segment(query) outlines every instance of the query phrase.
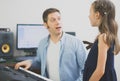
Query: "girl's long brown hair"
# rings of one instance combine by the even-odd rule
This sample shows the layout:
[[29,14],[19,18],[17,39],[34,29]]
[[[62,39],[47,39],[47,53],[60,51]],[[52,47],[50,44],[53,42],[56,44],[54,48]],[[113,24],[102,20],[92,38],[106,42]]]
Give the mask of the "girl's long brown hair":
[[114,49],[114,54],[118,54],[119,50],[120,52],[120,47],[118,37],[117,33],[118,35],[118,26],[116,21],[115,20],[115,7],[113,3],[109,0],[97,0],[93,2],[93,5],[92,3],[95,12],[99,12],[102,17],[101,24],[99,26],[99,30],[101,34],[104,33],[106,33],[107,37],[106,43],[110,46],[113,42],[115,44]]

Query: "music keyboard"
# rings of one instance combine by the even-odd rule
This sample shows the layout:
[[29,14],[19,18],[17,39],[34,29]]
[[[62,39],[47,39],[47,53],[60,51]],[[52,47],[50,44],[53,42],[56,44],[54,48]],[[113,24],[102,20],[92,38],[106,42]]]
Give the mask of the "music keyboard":
[[37,74],[31,71],[27,70],[23,69],[25,68],[20,67],[19,70],[15,70],[14,68],[6,66],[0,65],[0,81],[53,81],[47,78]]

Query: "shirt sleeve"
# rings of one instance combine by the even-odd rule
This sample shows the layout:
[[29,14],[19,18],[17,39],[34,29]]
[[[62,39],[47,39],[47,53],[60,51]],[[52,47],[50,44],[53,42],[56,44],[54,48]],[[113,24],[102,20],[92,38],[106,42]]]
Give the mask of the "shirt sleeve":
[[79,78],[75,81],[83,81],[83,77],[84,67],[87,56],[87,52],[85,47],[82,41],[81,41],[77,44],[78,46],[76,47],[78,47],[76,55],[77,55],[77,61],[79,65]]

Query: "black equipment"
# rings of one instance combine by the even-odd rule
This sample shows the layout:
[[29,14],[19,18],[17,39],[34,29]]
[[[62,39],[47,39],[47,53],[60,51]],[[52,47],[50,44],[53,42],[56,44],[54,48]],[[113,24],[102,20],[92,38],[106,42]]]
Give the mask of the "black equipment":
[[84,44],[87,44],[86,48],[87,50],[91,48],[93,44],[92,42],[87,41],[83,41]]
[[0,65],[0,81],[53,81],[51,80],[46,78],[35,73],[28,70],[26,70],[21,67],[20,66],[19,70],[16,70],[11,67]]
[[13,57],[13,49],[14,51],[13,46],[14,48],[14,43],[13,32],[8,31],[10,32],[7,31],[9,30],[4,31],[6,30],[3,31],[2,32],[0,28],[0,58],[8,58]]

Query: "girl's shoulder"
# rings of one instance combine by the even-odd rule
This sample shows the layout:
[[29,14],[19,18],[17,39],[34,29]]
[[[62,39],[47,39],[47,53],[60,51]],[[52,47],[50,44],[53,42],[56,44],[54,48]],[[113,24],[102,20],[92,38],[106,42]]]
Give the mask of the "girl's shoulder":
[[107,42],[107,36],[104,32],[102,35],[101,33],[98,37],[98,45],[104,47],[109,48],[109,46]]
[[99,34],[98,39],[100,41],[102,41],[106,43],[107,37],[106,33],[101,33],[103,34]]

